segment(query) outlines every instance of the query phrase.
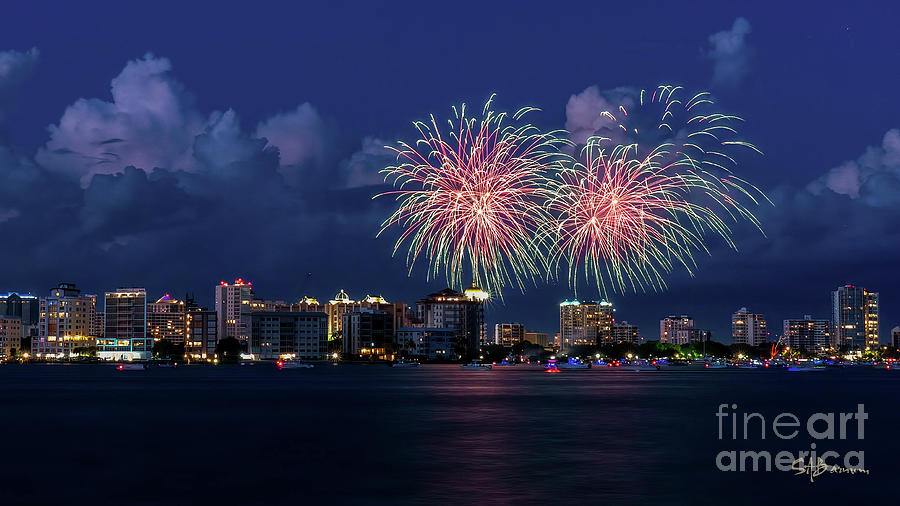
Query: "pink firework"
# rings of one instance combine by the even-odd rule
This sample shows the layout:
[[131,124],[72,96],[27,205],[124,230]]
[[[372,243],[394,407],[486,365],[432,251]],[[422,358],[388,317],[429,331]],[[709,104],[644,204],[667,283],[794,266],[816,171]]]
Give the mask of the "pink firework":
[[488,99],[480,119],[468,117],[465,104],[455,111],[446,134],[442,133],[433,115],[429,123],[419,122],[414,123],[421,137],[412,145],[401,143],[396,149],[398,164],[383,170],[397,189],[381,195],[393,195],[399,203],[398,209],[382,224],[382,232],[395,224],[403,230],[395,246],[395,253],[408,242],[407,260],[411,271],[418,257],[424,255],[429,261],[429,278],[443,273],[452,286],[462,289],[469,281],[493,294],[502,295],[502,288],[513,283],[523,290],[525,281],[538,275],[546,258],[540,254],[534,233],[550,219],[542,203],[549,197],[546,184],[548,173],[555,169],[561,158],[558,148],[567,142],[555,132],[543,132],[533,125],[520,123],[522,116],[535,109],[524,108],[511,115],[493,112]]

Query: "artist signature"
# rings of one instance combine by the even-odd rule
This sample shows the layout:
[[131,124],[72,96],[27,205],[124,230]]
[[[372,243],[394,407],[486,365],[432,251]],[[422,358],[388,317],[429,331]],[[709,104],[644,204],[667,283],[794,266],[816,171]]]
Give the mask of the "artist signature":
[[796,475],[809,475],[810,482],[813,482],[816,477],[826,473],[835,474],[864,474],[868,475],[870,471],[866,469],[856,468],[847,468],[836,465],[827,464],[820,456],[814,463],[811,458],[808,463],[802,458],[795,460],[792,465],[792,470],[794,470]]

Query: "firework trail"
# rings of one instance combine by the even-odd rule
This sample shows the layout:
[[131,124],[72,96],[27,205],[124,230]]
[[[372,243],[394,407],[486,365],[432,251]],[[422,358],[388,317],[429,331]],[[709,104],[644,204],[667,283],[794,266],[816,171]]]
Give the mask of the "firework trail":
[[558,149],[569,142],[559,131],[546,132],[522,121],[523,116],[537,109],[526,107],[511,115],[491,110],[493,95],[485,104],[480,118],[470,116],[465,104],[455,108],[444,132],[433,115],[428,122],[414,122],[420,137],[412,144],[401,142],[394,149],[398,163],[381,171],[396,189],[382,194],[394,196],[399,205],[395,212],[383,223],[379,235],[392,226],[398,226],[403,230],[395,245],[394,254],[407,244],[407,262],[411,273],[417,259],[423,255],[428,258],[428,279],[444,274],[450,286],[462,290],[469,282],[502,298],[502,289],[512,284],[524,289],[525,282],[544,274],[546,259],[535,240],[537,232],[551,219],[544,204],[549,197],[547,182],[553,173],[559,170],[564,157]]
[[569,282],[574,288],[582,275],[605,295],[609,290],[621,292],[665,288],[665,276],[679,265],[692,275],[696,264],[692,255],[698,251],[709,252],[704,240],[711,235],[720,237],[734,249],[729,223],[744,219],[759,227],[758,221],[742,202],[747,201],[757,204],[766,198],[757,188],[733,175],[730,169],[738,164],[729,152],[737,147],[759,152],[754,146],[738,139],[735,125],[741,118],[715,112],[709,93],[700,93],[685,101],[680,98],[680,87],[661,86],[651,92],[641,91],[631,111],[622,104],[618,110],[602,112],[602,123],[595,136],[588,139],[575,163],[558,171],[548,183],[547,211],[552,217],[538,234],[540,242],[552,253],[551,275],[557,273],[562,263],[567,263]]

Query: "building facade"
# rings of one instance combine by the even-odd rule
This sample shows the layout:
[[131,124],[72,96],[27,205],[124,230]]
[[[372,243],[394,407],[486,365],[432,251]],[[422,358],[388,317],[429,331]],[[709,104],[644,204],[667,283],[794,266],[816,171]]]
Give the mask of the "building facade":
[[854,350],[860,350],[868,348],[877,348],[879,344],[879,294],[860,287],[845,285],[832,292],[832,344],[836,347]]
[[631,343],[638,344],[640,341],[640,335],[638,326],[630,324],[626,321],[621,322],[612,322],[612,342],[619,343]]
[[[329,341],[343,337],[343,329],[344,315],[361,309],[379,311],[391,315],[393,328],[397,329],[405,325],[407,307],[406,303],[391,303],[382,296],[367,295],[363,300],[353,300],[344,290],[340,290],[335,296],[323,309],[328,316],[328,323]],[[305,305],[304,310],[311,310],[319,304],[317,300],[307,298],[306,304],[302,299],[299,304]]]
[[397,330],[398,353],[404,356],[428,360],[455,360],[459,358],[456,348],[457,344],[457,334],[456,330],[449,328],[417,327],[404,327]]
[[13,358],[22,354],[22,318],[19,316],[10,316],[2,315],[0,318],[0,360]]
[[752,346],[758,346],[765,343],[768,337],[767,323],[763,314],[750,313],[746,307],[742,307],[732,315],[732,336],[734,344],[744,344]]
[[81,354],[90,354],[95,348],[99,336],[95,321],[96,309],[96,296],[84,294],[73,283],[61,283],[50,291],[50,296],[40,298],[40,309],[38,337],[32,338],[31,345],[31,355],[36,358],[50,359],[65,358]]
[[386,312],[368,308],[360,308],[343,315],[342,330],[343,335],[342,350],[345,357],[362,358],[372,358],[384,360],[393,360],[395,353],[396,332],[395,321],[395,315]]
[[487,293],[472,286],[462,294],[448,288],[431,294],[416,303],[417,317],[424,327],[433,328],[446,328],[455,329],[457,336],[457,355],[467,359],[478,358],[480,351],[480,344],[485,340],[484,305],[488,297]]
[[218,315],[216,311],[191,305],[185,314],[187,334],[187,341],[185,345],[185,356],[191,360],[214,360],[218,338],[217,328],[218,322]]
[[185,301],[173,298],[168,293],[154,302],[148,304],[147,323],[149,337],[155,342],[162,340],[178,345],[185,344],[187,336],[187,309]]
[[892,337],[892,346],[896,349],[900,349],[900,326],[898,326],[893,328],[891,333]]
[[147,322],[147,308],[146,291],[142,288],[121,288],[113,292],[107,292],[105,296],[104,319],[104,333],[102,338],[98,339],[98,357],[108,360],[146,360],[152,358],[153,339],[148,335]]
[[321,360],[327,358],[327,315],[322,312],[296,312],[280,311],[270,312],[258,311],[251,314],[251,353],[262,360],[292,359]]
[[830,321],[826,319],[814,319],[809,315],[804,315],[803,319],[786,319],[783,323],[783,337],[789,347],[803,351],[820,351],[829,348],[832,342],[830,326]]
[[39,336],[40,307],[40,299],[34,295],[11,292],[9,293],[0,295],[0,316],[19,317],[21,324],[21,338],[27,338]]
[[547,333],[532,331],[526,331],[524,336],[524,340],[529,342],[534,345],[543,347],[545,348],[549,346],[549,338]]
[[219,334],[218,339],[224,339],[233,338],[238,340],[245,351],[250,350],[251,328],[251,301],[253,300],[252,283],[239,278],[232,284],[221,281],[215,288],[215,308],[217,315],[217,330]]
[[507,347],[511,347],[515,344],[525,340],[525,327],[523,324],[515,323],[499,323],[494,325],[494,336],[493,343]]
[[679,344],[686,344],[677,342],[684,337],[678,335],[678,331],[690,330],[695,328],[695,323],[693,318],[688,315],[671,315],[660,320],[660,341],[664,343]]
[[583,302],[578,300],[566,301],[560,303],[560,349],[563,353],[573,346],[607,344],[614,342],[613,337],[614,308],[612,303],[606,301],[592,302]]

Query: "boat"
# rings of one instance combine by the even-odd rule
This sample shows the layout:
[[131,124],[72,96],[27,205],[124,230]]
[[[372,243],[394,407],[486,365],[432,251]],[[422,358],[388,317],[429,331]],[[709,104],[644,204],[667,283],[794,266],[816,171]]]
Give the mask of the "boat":
[[788,366],[787,370],[793,372],[810,372],[823,371],[827,369],[824,366],[815,364],[805,363],[796,363]]
[[545,366],[545,372],[548,373],[559,373],[561,372],[556,361],[557,360],[552,359],[548,361],[548,362]]
[[661,370],[661,365],[655,361],[651,362],[637,361],[632,362],[624,363],[619,367],[623,370],[630,371],[638,371]]
[[147,369],[147,365],[143,363],[121,363],[116,366],[117,371],[132,371],[143,370]]
[[704,368],[709,369],[725,369],[729,367],[725,364],[717,361],[707,361],[709,362],[705,362]]
[[406,368],[419,367],[420,363],[418,362],[401,359],[390,364],[391,367],[396,368]]
[[461,365],[460,368],[464,370],[491,370],[492,366],[488,364],[483,364],[479,361],[473,361],[468,364]]
[[295,369],[302,368],[306,369],[315,367],[312,364],[295,361],[290,361],[276,360],[276,366],[279,370],[288,369]]
[[579,360],[571,358],[566,362],[557,364],[558,369],[585,369],[589,368],[589,364],[585,364]]

